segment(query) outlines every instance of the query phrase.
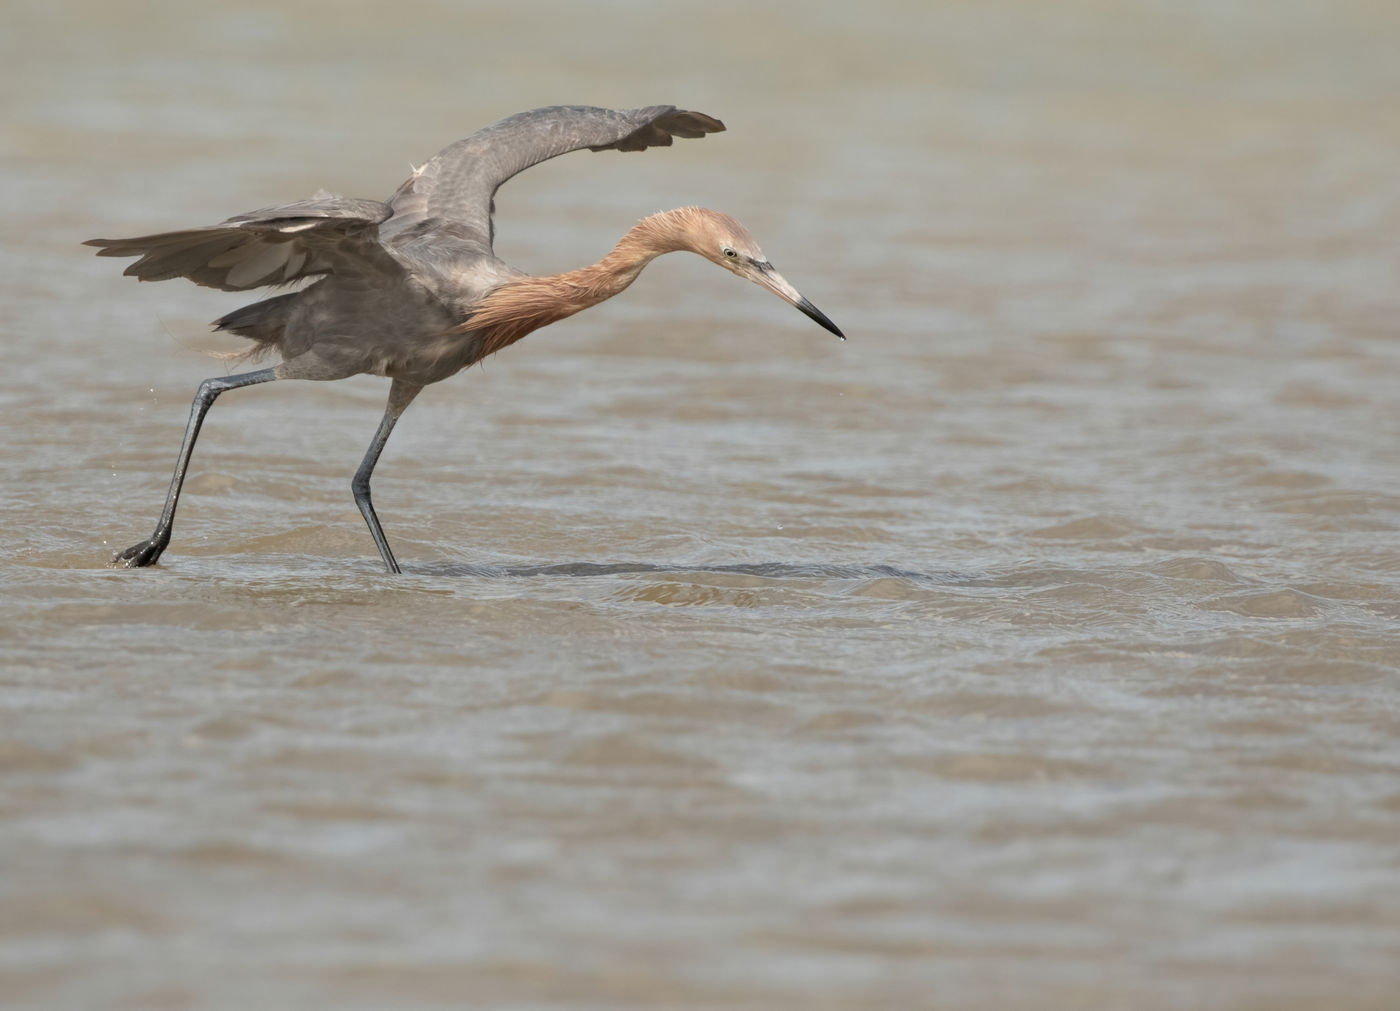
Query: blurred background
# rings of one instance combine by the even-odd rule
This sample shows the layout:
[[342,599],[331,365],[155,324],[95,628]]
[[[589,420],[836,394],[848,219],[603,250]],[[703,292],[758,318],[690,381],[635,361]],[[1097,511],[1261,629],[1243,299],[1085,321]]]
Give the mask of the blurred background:
[[[0,514],[10,541],[0,587],[0,1003],[18,1007],[1390,1008],[1400,987],[1400,480],[1396,288],[1400,270],[1400,7],[1366,0],[644,3],[122,3],[10,0],[0,41],[0,294],[7,380],[0,388]],[[154,525],[195,386],[229,367],[204,353],[238,348],[206,323],[250,299],[177,282],[139,286],[79,242],[187,227],[326,190],[381,200],[438,148],[504,116],[544,104],[664,104],[719,116],[728,132],[635,155],[577,153],[531,169],[498,194],[497,253],[534,274],[596,261],[638,217],[696,203],[742,219],[780,270],[852,338],[842,345],[788,307],[689,256],[662,257],[626,292],[426,391],[400,423],[375,476],[376,504],[406,574],[386,578],[347,487],[383,408],[384,380],[265,386],[221,398],[205,425],[171,548],[155,570],[114,572],[103,563]]]

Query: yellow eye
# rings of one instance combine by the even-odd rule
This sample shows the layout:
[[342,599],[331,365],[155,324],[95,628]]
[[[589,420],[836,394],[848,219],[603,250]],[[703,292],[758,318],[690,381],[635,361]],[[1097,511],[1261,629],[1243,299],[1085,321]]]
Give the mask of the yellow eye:
[[737,258],[738,254],[732,247],[724,246],[726,247],[722,247],[722,251],[725,257],[733,259]]

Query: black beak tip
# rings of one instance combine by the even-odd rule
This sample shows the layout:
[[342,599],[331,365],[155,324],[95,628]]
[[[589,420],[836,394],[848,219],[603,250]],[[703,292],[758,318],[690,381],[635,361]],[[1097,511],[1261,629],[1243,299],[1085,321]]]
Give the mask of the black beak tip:
[[845,336],[836,324],[812,303],[804,297],[795,305],[798,309],[810,318],[843,341],[847,340]]

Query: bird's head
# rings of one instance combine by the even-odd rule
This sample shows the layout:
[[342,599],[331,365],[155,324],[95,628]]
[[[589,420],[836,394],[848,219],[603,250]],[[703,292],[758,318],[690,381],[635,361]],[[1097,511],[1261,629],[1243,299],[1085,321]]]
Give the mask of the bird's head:
[[685,208],[669,213],[674,215],[683,246],[741,277],[749,280],[771,292],[797,308],[827,330],[844,340],[844,334],[829,318],[799,292],[776,271],[746,228],[734,218],[726,214],[701,208]]

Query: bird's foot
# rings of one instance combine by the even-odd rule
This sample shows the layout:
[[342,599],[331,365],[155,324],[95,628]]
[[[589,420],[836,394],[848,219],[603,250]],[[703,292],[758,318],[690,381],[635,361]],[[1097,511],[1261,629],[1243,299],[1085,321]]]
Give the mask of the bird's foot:
[[114,554],[110,563],[112,567],[124,567],[128,568],[149,566],[155,563],[168,545],[168,539],[153,537]]

